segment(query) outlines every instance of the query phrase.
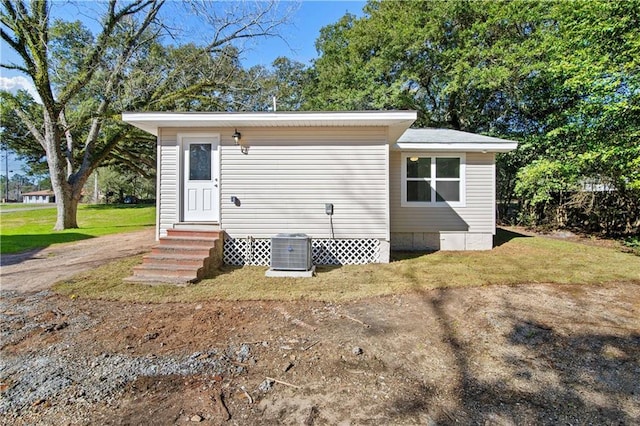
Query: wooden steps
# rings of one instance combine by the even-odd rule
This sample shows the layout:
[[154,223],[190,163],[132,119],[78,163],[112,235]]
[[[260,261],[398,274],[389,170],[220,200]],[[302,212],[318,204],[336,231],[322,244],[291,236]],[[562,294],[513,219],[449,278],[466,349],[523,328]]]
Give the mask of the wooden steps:
[[160,283],[186,284],[195,282],[208,276],[222,264],[222,241],[221,237],[222,231],[207,229],[172,229],[167,232],[167,237],[162,237],[157,245],[153,247],[151,253],[144,256],[142,264],[133,268],[133,276],[125,280],[132,282],[155,284]]

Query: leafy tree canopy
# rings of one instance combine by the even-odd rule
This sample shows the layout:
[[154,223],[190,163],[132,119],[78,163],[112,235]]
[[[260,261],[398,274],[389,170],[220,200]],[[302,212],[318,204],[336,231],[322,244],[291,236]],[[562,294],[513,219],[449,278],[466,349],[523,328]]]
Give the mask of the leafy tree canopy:
[[[550,201],[547,194],[587,179],[596,180],[616,189],[615,193],[624,205],[633,205],[640,193],[640,66],[640,2],[636,0],[622,2],[596,1],[480,1],[452,0],[425,2],[394,2],[370,0],[361,19],[348,14],[334,24],[323,28],[316,44],[319,56],[309,74],[313,83],[306,93],[308,107],[319,109],[415,109],[420,114],[416,126],[445,127],[518,139],[521,145],[517,151],[500,157],[498,173],[500,180],[499,196],[503,201],[512,200],[518,180],[519,194],[534,203]],[[634,219],[621,221],[627,232],[638,225],[638,214]]]

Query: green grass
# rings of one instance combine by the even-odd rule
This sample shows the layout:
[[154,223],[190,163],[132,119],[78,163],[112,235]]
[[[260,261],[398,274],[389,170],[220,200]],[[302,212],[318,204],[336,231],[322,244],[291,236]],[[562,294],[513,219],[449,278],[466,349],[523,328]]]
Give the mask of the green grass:
[[449,287],[500,285],[513,285],[526,283],[595,284],[619,281],[640,283],[640,257],[610,248],[597,247],[540,237],[527,237],[501,230],[499,237],[499,246],[490,251],[476,252],[436,252],[431,254],[395,253],[396,259],[389,264],[377,264],[337,267],[318,267],[317,276],[309,279],[266,278],[264,267],[223,267],[215,277],[187,287],[178,287],[171,285],[150,286],[122,282],[123,278],[131,275],[133,266],[140,263],[141,257],[115,262],[58,284],[54,290],[66,295],[114,300],[148,302],[191,302],[209,300],[314,300],[339,302],[364,298]]
[[45,203],[0,203],[0,212],[7,210],[24,209],[33,208],[44,209],[49,208],[54,209],[56,208],[55,204],[51,203],[43,204]]
[[61,231],[53,231],[56,219],[56,208],[2,213],[0,217],[0,253],[4,254],[20,252],[27,250],[47,247],[53,244],[71,242],[103,235],[132,231],[155,225],[155,207],[143,205],[80,205],[78,209],[78,224],[80,228]]
[[640,256],[640,237],[636,236],[634,237],[630,237],[624,240],[623,243],[625,247],[632,251],[637,255]]

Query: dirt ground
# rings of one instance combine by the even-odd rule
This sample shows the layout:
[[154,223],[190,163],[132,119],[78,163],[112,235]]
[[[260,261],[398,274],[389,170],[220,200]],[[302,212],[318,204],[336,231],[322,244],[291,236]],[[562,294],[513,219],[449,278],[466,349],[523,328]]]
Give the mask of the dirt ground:
[[3,274],[0,307],[0,424],[111,424],[115,425],[232,424],[248,425],[261,424],[481,424],[485,425],[538,424],[640,424],[640,283],[611,283],[595,286],[537,284],[446,289],[339,304],[316,302],[212,302],[188,304],[143,304],[73,299],[46,292],[7,291]]
[[0,290],[16,290],[21,292],[46,290],[56,282],[70,277],[78,273],[114,260],[147,252],[156,243],[154,228],[141,231],[103,236],[84,240],[72,243],[58,244],[50,247],[14,254],[7,254],[0,256]]

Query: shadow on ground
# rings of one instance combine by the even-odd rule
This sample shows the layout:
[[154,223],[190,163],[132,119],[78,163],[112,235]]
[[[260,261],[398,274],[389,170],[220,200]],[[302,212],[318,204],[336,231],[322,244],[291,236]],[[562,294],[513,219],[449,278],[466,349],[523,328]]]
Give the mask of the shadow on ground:
[[494,247],[497,247],[509,242],[513,239],[518,238],[531,238],[531,236],[515,232],[498,227],[496,230],[496,234],[494,237]]
[[[19,263],[32,257],[37,253],[53,244],[73,242],[89,239],[94,237],[90,235],[79,233],[53,233],[49,234],[40,234],[32,235],[28,234],[8,235],[3,235],[0,241],[2,256],[0,260],[0,265],[4,266]],[[34,249],[32,247],[39,247]]]
[[88,210],[103,210],[124,209],[139,209],[151,207],[155,206],[155,203],[141,203],[137,204],[92,204],[85,207]]
[[446,288],[430,292],[421,292],[426,307],[436,318],[442,340],[448,344],[458,381],[449,384],[453,390],[454,409],[434,411],[430,409],[441,402],[442,395],[438,395],[438,387],[419,382],[406,390],[403,396],[391,402],[387,410],[399,419],[427,415],[438,424],[636,424],[640,420],[631,408],[638,403],[640,392],[640,333],[633,331],[612,333],[568,333],[564,330],[556,331],[552,326],[526,318],[505,300],[501,321],[508,322],[510,330],[505,336],[506,344],[497,360],[503,367],[501,378],[489,379],[486,373],[481,377],[478,373],[479,355],[474,340],[481,346],[481,337],[463,338],[458,332],[462,319],[450,312],[454,302]]
[[429,255],[437,252],[432,250],[430,251],[394,251],[396,250],[392,251],[391,250],[390,259],[391,262],[395,262],[405,260],[414,259]]

